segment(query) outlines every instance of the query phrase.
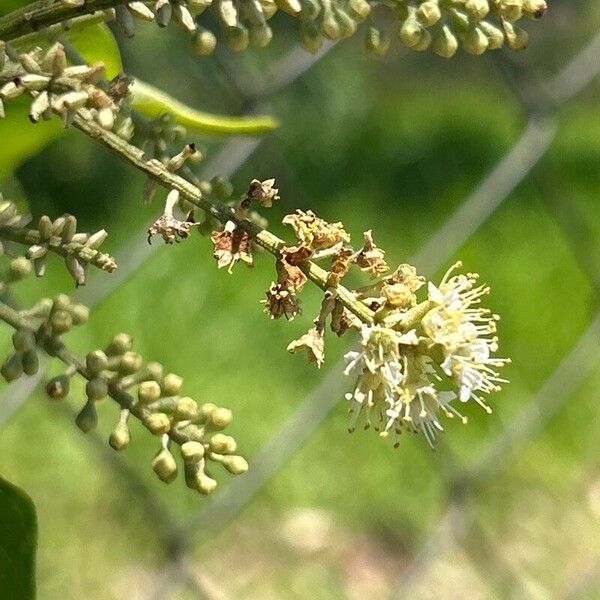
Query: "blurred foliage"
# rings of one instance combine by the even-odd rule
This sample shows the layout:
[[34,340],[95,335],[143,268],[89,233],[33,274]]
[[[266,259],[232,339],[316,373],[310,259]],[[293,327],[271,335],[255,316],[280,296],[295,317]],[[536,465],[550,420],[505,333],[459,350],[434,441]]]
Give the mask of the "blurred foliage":
[[[512,358],[509,386],[496,398],[492,417],[471,409],[469,426],[449,422],[441,447],[432,453],[421,438],[404,438],[398,451],[373,435],[347,434],[343,391],[349,382],[340,382],[340,404],[279,473],[217,538],[199,531],[196,561],[236,598],[355,598],[356,579],[366,563],[388,583],[393,582],[442,514],[446,499],[444,473],[453,456],[461,464],[476,456],[503,431],[586,328],[598,309],[597,291],[579,258],[582,243],[599,266],[600,252],[594,242],[600,234],[600,123],[596,117],[600,87],[596,82],[559,114],[559,132],[538,173],[551,170],[560,184],[555,190],[566,207],[581,216],[587,229],[569,237],[555,208],[538,186],[534,172],[445,264],[459,257],[492,286],[490,304],[500,315],[501,353]],[[233,180],[240,192],[251,178],[277,178],[283,201],[267,215],[276,233],[285,234],[279,220],[294,208],[310,208],[326,219],[342,219],[356,240],[369,227],[393,264],[409,259],[519,137],[526,117],[497,72],[498,63],[464,56],[449,64],[428,56],[393,55],[381,61],[366,60],[352,43],[337,48],[270,103],[283,127],[269,135]],[[68,335],[73,346],[81,352],[120,330],[131,331],[142,354],[166,362],[185,377],[185,386],[208,401],[226,401],[235,413],[234,434],[247,456],[253,456],[342,356],[347,342],[329,339],[327,361],[321,373],[285,351],[286,343],[304,331],[318,306],[318,293],[305,289],[305,314],[291,323],[266,320],[258,304],[275,271],[269,256],[258,256],[253,271],[239,270],[231,277],[214,269],[209,241],[194,236],[180,245],[158,248],[138,271],[99,304],[89,325]],[[2,472],[29,492],[38,506],[41,535],[39,582],[41,598],[98,598],[144,597],[144,581],[152,583],[166,548],[158,522],[147,516],[145,505],[102,452],[40,395],[28,401],[1,431]],[[476,512],[499,554],[512,566],[525,597],[559,597],[600,557],[599,369],[534,439],[508,460],[475,502]],[[108,228],[107,250],[117,255],[130,244],[144,245],[145,229],[161,211],[159,198],[147,207],[141,204],[142,177],[81,136],[71,132],[22,165],[7,183],[29,201],[33,215],[74,212],[85,229]],[[226,74],[239,72],[242,85],[273,63],[281,46],[239,57],[193,58],[179,37],[143,27],[132,41],[119,40],[126,68],[193,106],[235,114],[245,105]],[[555,72],[600,25],[598,4],[558,2],[529,49],[511,65],[519,73],[526,64],[542,78]],[[452,548],[414,597],[504,597],[491,587],[494,580],[474,571],[468,554]],[[155,497],[181,518],[195,513],[207,503],[177,487],[167,488],[153,479],[146,464],[152,441],[134,430],[134,441],[124,456]],[[328,545],[315,554],[303,553],[281,536],[290,508],[319,507],[327,512],[335,526]],[[70,281],[58,270],[52,270],[41,285],[48,294],[70,289]],[[117,408],[106,404],[101,407],[102,437],[106,439]],[[19,289],[25,299],[38,292],[38,282],[25,282]],[[214,138],[200,137],[212,157],[218,149]],[[20,137],[33,129],[26,123],[14,123]]]

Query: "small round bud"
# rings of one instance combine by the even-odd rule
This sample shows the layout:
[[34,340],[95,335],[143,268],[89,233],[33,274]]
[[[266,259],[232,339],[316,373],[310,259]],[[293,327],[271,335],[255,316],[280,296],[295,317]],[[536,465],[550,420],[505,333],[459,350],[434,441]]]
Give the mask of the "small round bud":
[[168,373],[170,374],[165,375],[162,383],[162,388],[164,396],[174,396],[178,394],[181,390],[183,382],[183,379],[177,375],[172,373]]
[[226,456],[220,461],[223,466],[231,473],[235,475],[241,474],[247,471],[249,467],[247,461],[241,456],[234,455],[232,456]]
[[146,365],[146,367],[149,377],[155,381],[161,381],[163,377],[164,369],[163,364],[156,362],[151,362]]
[[53,310],[63,310],[65,311],[71,309],[71,300],[69,296],[65,294],[59,294],[54,300],[52,306]]
[[189,462],[197,463],[203,458],[205,451],[204,446],[199,442],[193,441],[189,441],[182,444],[181,449],[181,453],[184,461]]
[[67,396],[69,392],[70,388],[70,379],[67,375],[63,374],[53,378],[47,383],[46,388],[46,392],[51,399],[61,399]]
[[69,331],[73,325],[73,320],[71,314],[65,310],[61,309],[54,311],[50,318],[50,325],[51,325],[53,334],[60,335]]
[[127,351],[122,355],[121,360],[119,366],[119,371],[124,374],[132,374],[137,372],[141,369],[143,362],[142,356],[135,352]]
[[200,472],[196,478],[197,487],[195,488],[201,493],[207,495],[211,493],[216,489],[217,485],[217,481],[213,479],[205,474]]
[[123,421],[119,421],[111,433],[109,437],[109,444],[114,450],[119,451],[125,449],[129,445],[130,439],[130,432],[127,423]]
[[213,426],[221,429],[227,427],[231,422],[233,418],[232,411],[226,408],[219,407],[214,410],[210,415],[210,421]]
[[108,359],[105,353],[101,350],[94,350],[87,354],[86,359],[86,365],[88,372],[92,375],[99,375],[100,373],[108,368]]
[[438,2],[434,0],[423,2],[419,7],[416,14],[419,21],[426,27],[430,27],[436,24],[441,18],[441,11]]
[[100,377],[96,377],[88,381],[86,385],[86,394],[90,401],[95,401],[103,399],[107,395],[108,391],[108,386],[107,382],[104,378]]
[[225,435],[221,433],[216,433],[218,434],[213,435],[209,443],[211,450],[218,453],[223,454],[229,454],[233,453],[237,449],[237,445],[234,438],[230,436]]
[[121,333],[114,336],[111,342],[108,346],[106,350],[106,354],[110,356],[113,355],[120,355],[131,350],[132,349],[133,341],[132,337],[128,334],[124,333]]
[[31,274],[32,270],[32,266],[31,261],[24,257],[18,257],[11,260],[7,276],[7,281],[10,283],[21,281]]
[[482,55],[488,48],[489,44],[488,39],[484,32],[479,27],[475,27],[467,32],[467,33],[463,39],[463,49],[467,52],[474,55]]
[[158,412],[160,413],[154,413],[148,416],[145,421],[145,424],[151,433],[157,435],[167,433],[170,429],[170,420],[167,414]]
[[164,447],[154,458],[152,462],[152,468],[161,481],[168,484],[175,480],[177,473],[177,465],[175,459],[169,450]]
[[69,309],[73,319],[73,323],[76,325],[80,325],[86,323],[89,319],[90,309],[86,306],[82,304],[78,303],[79,304],[73,304]]
[[85,433],[89,432],[91,430],[96,428],[98,420],[94,402],[88,401],[81,410],[78,414],[75,420],[77,426]]
[[7,359],[1,367],[0,372],[7,382],[10,382],[15,380],[22,376],[23,372],[22,353],[15,353],[10,356]]
[[198,406],[196,402],[192,398],[188,397],[180,397],[177,401],[175,416],[176,420],[190,420],[195,418],[198,414]]
[[138,398],[141,404],[148,404],[157,400],[161,397],[161,391],[160,387],[158,383],[154,381],[145,381],[140,384],[138,388]]
[[23,353],[22,360],[23,370],[26,375],[30,376],[34,375],[38,372],[39,368],[39,358],[36,350],[34,348]]
[[207,56],[213,53],[217,43],[216,37],[210,30],[199,28],[193,37],[192,44],[193,42],[193,48],[196,54],[200,56]]
[[35,337],[34,333],[31,329],[25,328],[20,328],[13,333],[12,340],[14,348],[18,351],[23,352],[33,349],[35,346]]
[[205,420],[209,418],[212,413],[213,412],[218,408],[215,404],[211,403],[206,403],[201,405],[200,410],[201,415],[204,419]]

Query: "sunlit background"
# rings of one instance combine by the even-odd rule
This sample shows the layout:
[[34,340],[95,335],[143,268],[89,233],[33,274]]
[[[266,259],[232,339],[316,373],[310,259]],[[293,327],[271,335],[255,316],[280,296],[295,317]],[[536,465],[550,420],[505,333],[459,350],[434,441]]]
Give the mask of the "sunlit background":
[[[600,442],[599,399],[600,171],[600,7],[596,1],[552,1],[545,20],[529,24],[531,45],[524,53],[496,52],[480,57],[461,55],[450,61],[394,48],[384,59],[366,58],[358,36],[314,57],[296,49],[289,18],[276,21],[276,38],[270,49],[236,54],[221,49],[213,58],[194,57],[181,33],[139,24],[133,41],[118,37],[126,70],[203,110],[237,115],[249,108],[278,116],[282,127],[260,139],[226,140],[189,134],[206,152],[198,174],[227,173],[240,194],[252,178],[276,177],[282,200],[265,215],[276,233],[286,236],[281,217],[297,208],[312,209],[327,220],[342,220],[356,241],[370,228],[392,264],[413,260],[428,277],[438,275],[459,258],[493,287],[489,302],[500,315],[501,355],[512,357],[509,385],[492,399],[493,415],[468,406],[469,425],[449,421],[435,452],[420,437],[403,436],[398,450],[371,431],[347,434],[346,380],[338,362],[351,340],[328,338],[326,362],[320,372],[284,347],[308,328],[321,300],[315,287],[303,291],[304,314],[291,323],[262,316],[260,301],[274,274],[273,259],[261,253],[253,270],[238,267],[232,276],[215,268],[209,239],[194,235],[178,246],[146,245],[146,228],[161,212],[162,193],[148,206],[141,202],[144,177],[74,130],[8,172],[1,187],[7,197],[26,202],[34,216],[74,212],[83,230],[108,229],[107,247],[121,264],[120,274],[93,276],[80,297],[94,306],[90,324],[68,335],[69,345],[81,353],[103,345],[119,330],[133,334],[137,351],[185,377],[185,390],[198,399],[231,407],[235,416],[231,431],[250,462],[250,472],[236,479],[222,475],[216,495],[202,498],[178,481],[167,487],[156,479],[149,465],[159,443],[138,426],[129,449],[117,456],[105,442],[119,414],[113,402],[102,403],[98,434],[83,435],[73,424],[73,410],[83,404],[82,386],[72,392],[68,408],[47,400],[38,388],[27,397],[21,382],[0,392],[0,472],[32,495],[39,515],[38,587],[40,599],[177,598],[319,599],[600,598]],[[19,301],[32,304],[39,295],[73,290],[61,266],[53,262],[45,279],[19,284]],[[0,152],[33,126],[15,121],[9,138],[0,139]]]

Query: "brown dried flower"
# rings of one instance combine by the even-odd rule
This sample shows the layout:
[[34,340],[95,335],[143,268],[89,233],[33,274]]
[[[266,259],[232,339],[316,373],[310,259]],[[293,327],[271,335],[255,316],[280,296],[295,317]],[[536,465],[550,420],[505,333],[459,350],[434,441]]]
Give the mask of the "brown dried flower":
[[299,338],[293,341],[288,345],[287,350],[292,353],[302,349],[306,350],[307,356],[309,362],[316,362],[319,369],[324,361],[324,344],[323,331],[313,327],[305,334]]
[[343,224],[339,222],[331,224],[318,217],[310,210],[306,212],[298,209],[295,213],[285,216],[282,222],[292,227],[298,240],[305,246],[314,251],[330,248],[341,242],[350,242],[350,235],[344,230]]
[[270,286],[266,293],[266,299],[261,301],[264,305],[264,313],[269,314],[272,319],[276,319],[284,316],[289,320],[293,320],[295,316],[301,313],[300,302],[294,292],[282,284],[273,282]]
[[389,270],[388,266],[384,259],[385,251],[377,247],[374,243],[371,230],[364,231],[364,239],[363,246],[360,251],[356,254],[356,263],[363,271],[368,273],[373,277],[377,277]]
[[226,225],[224,230],[220,231],[215,231],[210,235],[214,246],[213,254],[217,262],[218,268],[228,267],[228,272],[231,273],[235,264],[241,260],[249,266],[253,266],[253,258],[251,252],[252,239],[249,233],[237,226],[233,221],[229,221]]
[[180,193],[176,190],[171,190],[167,197],[163,214],[147,229],[149,244],[153,235],[161,235],[166,244],[171,244],[178,240],[177,238],[186,239],[189,235],[190,229],[195,223],[192,210],[186,215],[185,220],[181,220],[175,217],[173,213],[174,208],[178,201]]

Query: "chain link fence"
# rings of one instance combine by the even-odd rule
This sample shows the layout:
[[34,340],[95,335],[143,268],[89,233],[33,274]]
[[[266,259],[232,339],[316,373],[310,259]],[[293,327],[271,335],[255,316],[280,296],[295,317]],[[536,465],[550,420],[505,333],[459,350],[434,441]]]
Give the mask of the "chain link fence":
[[[468,555],[471,566],[494,585],[499,597],[530,597],[485,531],[472,504],[498,470],[507,467],[522,447],[534,440],[551,417],[561,410],[572,393],[600,363],[600,312],[563,360],[502,431],[470,464],[463,464],[451,457],[439,475],[445,482],[447,503],[438,522],[395,583],[392,598],[406,598],[428,575],[439,557],[457,547]],[[448,261],[459,246],[469,239],[523,181],[530,179],[538,186],[549,206],[559,212],[564,230],[574,247],[580,266],[596,289],[600,284],[600,273],[595,272],[584,251],[579,252],[581,224],[567,197],[559,197],[545,156],[557,134],[557,111],[584,90],[600,73],[600,32],[552,77],[542,83],[521,70],[518,77],[505,56],[493,58],[499,73],[528,116],[519,139],[458,207],[431,236],[411,260],[422,272],[431,274]],[[227,483],[184,522],[178,519],[150,490],[133,469],[96,434],[89,434],[89,448],[118,473],[159,531],[169,559],[149,597],[157,600],[175,597],[184,589],[193,598],[217,600],[228,597],[190,558],[200,532],[214,535],[223,529],[283,467],[338,403],[346,386],[339,364],[334,366],[250,461],[250,472]],[[330,50],[330,45],[314,56],[295,49],[262,74],[261,81],[241,82],[233,71],[228,71],[231,87],[244,97],[249,113],[257,110],[275,94],[299,78]],[[121,268],[111,277],[95,278],[92,284],[77,293],[79,301],[96,306],[143,264],[158,247],[136,242],[116,255]],[[261,140],[236,139],[225,144],[201,174],[208,179],[216,174],[232,174],[260,148]],[[43,368],[38,376],[11,383],[0,395],[0,427],[39,386]],[[589,597],[600,579],[600,561],[569,587],[568,600]],[[66,417],[73,419],[71,408],[63,406]]]

